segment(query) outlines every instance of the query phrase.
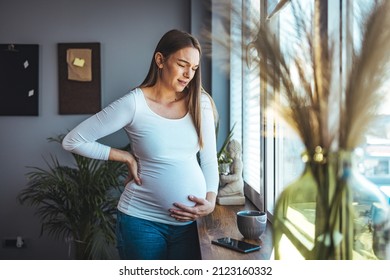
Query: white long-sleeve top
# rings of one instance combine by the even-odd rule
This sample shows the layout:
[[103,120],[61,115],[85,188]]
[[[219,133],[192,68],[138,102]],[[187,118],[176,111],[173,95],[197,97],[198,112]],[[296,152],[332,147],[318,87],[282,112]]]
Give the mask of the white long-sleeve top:
[[[187,199],[189,195],[205,198],[207,192],[217,193],[219,179],[217,162],[214,117],[210,100],[204,93],[201,97],[203,148],[199,151],[198,138],[190,113],[179,119],[167,119],[154,112],[148,105],[141,89],[137,88],[115,101],[101,111],[81,123],[66,135],[63,141],[63,148],[67,150],[87,157],[104,160],[108,160],[110,147],[100,143],[97,140],[123,128],[130,139],[133,154],[139,159],[139,171],[142,185],[138,186],[134,181],[130,181],[126,186],[118,204],[118,209],[124,213],[136,217],[158,222],[177,225],[185,224],[170,217],[168,209],[173,208],[173,203],[178,202],[190,205],[195,204]],[[198,150],[200,155],[200,166],[197,159]]]

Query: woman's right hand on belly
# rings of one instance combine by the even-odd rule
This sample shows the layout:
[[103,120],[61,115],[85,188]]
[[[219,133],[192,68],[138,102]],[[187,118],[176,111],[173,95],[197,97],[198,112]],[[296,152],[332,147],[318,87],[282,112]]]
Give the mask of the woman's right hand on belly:
[[214,210],[215,206],[216,194],[212,192],[208,192],[206,198],[206,199],[201,198],[190,195],[188,199],[196,203],[195,206],[190,207],[180,203],[174,203],[175,208],[168,209],[172,217],[179,221],[187,222],[189,221],[193,221],[200,217],[205,216],[209,214]]

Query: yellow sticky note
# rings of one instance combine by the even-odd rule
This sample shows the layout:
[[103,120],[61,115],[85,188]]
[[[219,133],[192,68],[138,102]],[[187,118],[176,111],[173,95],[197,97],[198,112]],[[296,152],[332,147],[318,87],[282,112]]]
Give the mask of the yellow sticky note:
[[75,58],[73,62],[73,64],[74,66],[83,67],[85,63],[85,60],[81,58]]

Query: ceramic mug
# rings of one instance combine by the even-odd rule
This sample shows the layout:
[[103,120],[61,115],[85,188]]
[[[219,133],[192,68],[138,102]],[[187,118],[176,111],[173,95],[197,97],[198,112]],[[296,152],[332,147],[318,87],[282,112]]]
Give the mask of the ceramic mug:
[[259,211],[255,210],[244,210],[237,212],[236,218],[237,216],[237,226],[240,232],[245,238],[250,239],[260,239],[261,235],[265,232],[267,223],[267,216],[266,212]]

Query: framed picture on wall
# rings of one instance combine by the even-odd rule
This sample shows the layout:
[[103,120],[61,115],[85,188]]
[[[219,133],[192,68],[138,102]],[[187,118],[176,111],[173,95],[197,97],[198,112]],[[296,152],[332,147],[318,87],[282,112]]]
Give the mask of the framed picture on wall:
[[58,58],[59,92],[59,114],[92,114],[101,110],[101,79],[100,56],[100,43],[58,43]]
[[0,116],[38,116],[38,105],[39,61],[39,45],[35,44],[0,44]]

